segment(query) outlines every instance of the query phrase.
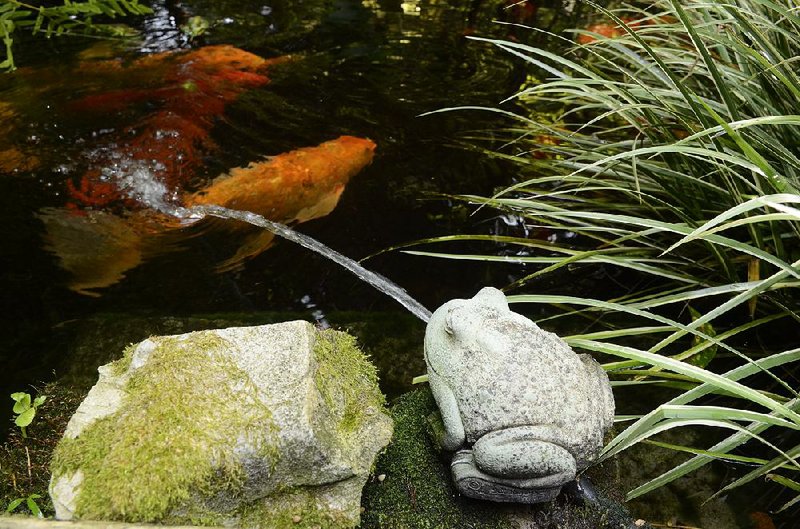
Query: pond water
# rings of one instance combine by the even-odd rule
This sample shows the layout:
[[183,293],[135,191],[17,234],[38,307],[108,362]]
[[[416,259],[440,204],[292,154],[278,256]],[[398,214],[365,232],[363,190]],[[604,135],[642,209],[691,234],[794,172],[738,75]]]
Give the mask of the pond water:
[[[154,111],[128,88],[139,81],[106,72],[117,56],[132,64],[143,55],[226,43],[266,58],[291,56],[290,60],[269,69],[270,83],[240,91],[219,114],[209,116],[205,132],[216,147],[205,151],[182,183],[189,188],[201,187],[231,168],[345,135],[370,138],[377,146],[374,162],[351,179],[332,214],[300,226],[301,230],[351,258],[361,258],[389,246],[427,236],[447,234],[477,222],[435,194],[460,192],[485,193],[511,180],[504,168],[480,153],[467,151],[456,142],[460,134],[484,132],[498,125],[488,113],[450,113],[418,118],[418,114],[456,104],[495,104],[518,87],[525,74],[518,62],[488,46],[466,40],[465,34],[504,35],[509,31],[490,22],[497,14],[497,2],[377,1],[200,1],[154,3],[155,12],[140,23],[144,39],[114,44],[71,38],[26,40],[17,49],[18,72],[0,77],[0,101],[4,102],[2,154],[21,153],[21,162],[8,163],[0,177],[0,248],[2,303],[2,386],[4,393],[52,377],[51,366],[41,360],[58,355],[51,330],[66,322],[105,312],[174,315],[247,310],[295,310],[394,309],[398,306],[320,257],[287,242],[280,242],[233,271],[218,274],[215,268],[241,242],[215,232],[170,242],[170,251],[157,252],[121,273],[119,279],[87,296],[70,290],[71,277],[52,250],[41,212],[68,205],[89,165],[115,149],[124,150],[131,121]],[[394,252],[368,261],[368,266],[399,284],[430,309],[452,296],[468,294],[486,280],[482,266],[452,266]],[[198,14],[212,24],[208,32],[191,43],[179,27]],[[96,250],[81,232],[67,242],[69,252],[90,254]],[[108,104],[109,97],[120,99],[122,109],[91,109],[92,104]]]

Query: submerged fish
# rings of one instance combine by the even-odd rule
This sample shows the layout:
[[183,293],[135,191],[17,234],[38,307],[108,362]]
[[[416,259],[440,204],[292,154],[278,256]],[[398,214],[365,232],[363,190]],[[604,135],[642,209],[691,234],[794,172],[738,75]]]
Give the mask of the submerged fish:
[[[325,216],[334,209],[349,179],[372,161],[375,145],[372,140],[343,136],[314,147],[303,148],[278,155],[264,161],[233,169],[199,192],[184,195],[181,203],[185,206],[212,204],[254,212],[281,223],[298,223]],[[155,209],[138,209],[125,214],[90,209],[78,213],[69,208],[46,208],[38,215],[46,227],[47,248],[58,256],[62,267],[72,275],[69,287],[74,291],[88,295],[100,295],[93,290],[109,286],[121,280],[126,272],[150,257],[169,251],[176,235],[191,236],[192,223],[172,216],[168,212]],[[220,228],[240,232],[241,244],[238,252],[220,265],[220,269],[231,269],[268,248],[272,244],[273,234],[238,223],[218,224]]]
[[217,118],[223,114],[226,106],[244,92],[268,83],[267,68],[288,58],[282,57],[268,60],[229,45],[210,46],[183,52],[165,52],[145,56],[129,63],[120,60],[86,61],[80,64],[81,73],[98,79],[106,86],[125,80],[126,88],[90,94],[70,103],[68,110],[74,113],[104,115],[115,113],[129,113],[144,108],[145,114],[110,137],[105,144],[95,145],[91,152],[89,169],[75,181],[68,181],[69,205],[74,208],[119,206],[137,207],[144,197],[140,197],[127,180],[132,172],[146,170],[152,172],[170,198],[177,199],[183,185],[202,166],[202,157],[216,147],[209,134]]
[[[585,32],[579,34],[577,38],[577,42],[584,45],[593,43],[599,40],[593,35],[598,35],[604,39],[614,39],[624,35],[628,32],[623,26],[616,23],[608,22],[589,25],[585,28]],[[622,16],[619,20],[627,26],[633,32],[648,26],[663,26],[669,24],[676,24],[677,20],[669,16],[652,16],[645,18]]]
[[[190,223],[174,214],[189,206],[211,204],[251,211],[283,223],[297,223],[327,215],[335,207],[348,180],[372,160],[375,145],[369,140],[346,136],[312,147],[296,150],[232,170],[197,192],[186,191],[204,165],[204,158],[217,148],[209,134],[228,105],[246,91],[268,84],[267,69],[288,58],[266,59],[228,45],[151,54],[133,60],[84,58],[67,83],[75,98],[59,106],[58,112],[74,118],[121,124],[94,134],[82,151],[84,170],[66,183],[66,206],[41,210],[38,216],[45,226],[46,245],[71,275],[70,288],[85,295],[98,295],[94,290],[116,284],[127,272],[150,257],[174,249],[182,240],[205,232],[196,225],[238,231],[236,242],[242,242],[235,254],[220,265],[220,269],[231,269],[270,246],[273,235],[232,222],[206,221]],[[17,164],[17,151],[0,149],[0,157]],[[0,116],[11,116],[14,109],[9,105],[0,105]],[[19,73],[24,80],[37,77],[37,70]]]

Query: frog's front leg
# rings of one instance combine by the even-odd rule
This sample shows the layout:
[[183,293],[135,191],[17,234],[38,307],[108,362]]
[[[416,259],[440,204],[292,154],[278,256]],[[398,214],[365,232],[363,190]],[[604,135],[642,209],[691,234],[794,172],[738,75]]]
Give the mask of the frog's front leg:
[[465,431],[456,399],[452,390],[441,377],[429,369],[429,384],[440,412],[445,431],[445,434],[441,442],[443,448],[450,451],[454,451],[463,446],[466,440]]

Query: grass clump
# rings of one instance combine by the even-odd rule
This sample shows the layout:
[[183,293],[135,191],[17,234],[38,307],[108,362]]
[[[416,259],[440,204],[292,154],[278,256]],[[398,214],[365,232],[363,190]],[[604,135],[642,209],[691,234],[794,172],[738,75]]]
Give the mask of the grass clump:
[[[528,269],[506,288],[516,293],[508,301],[553,306],[552,318],[566,319],[586,329],[565,338],[573,347],[623,359],[604,365],[623,384],[661,384],[682,392],[654,411],[639,417],[605,448],[604,459],[667,428],[713,426],[732,431],[732,435],[709,448],[674,447],[692,452],[691,460],[629,493],[636,498],[717,458],[758,465],[723,490],[764,477],[783,483],[798,482],[800,396],[790,381],[800,356],[798,334],[800,288],[800,121],[796,106],[800,92],[800,17],[794,2],[749,0],[658,0],[612,11],[591,3],[604,22],[574,31],[570,38],[551,34],[569,47],[560,55],[516,42],[477,38],[526,60],[534,70],[527,84],[513,97],[514,109],[483,109],[509,116],[508,144],[495,155],[518,163],[518,182],[490,197],[464,196],[460,199],[501,210],[525,226],[526,236],[460,235],[438,240],[502,244],[504,253],[409,252],[453,259],[512,262]],[[561,292],[542,294],[555,280],[595,274],[594,296]],[[770,449],[766,458],[752,441]],[[711,401],[713,395],[724,395],[727,400]],[[764,338],[768,346],[750,346]],[[784,505],[800,502],[799,495]]]
[[[76,504],[76,514],[79,518],[154,522],[186,521],[178,512],[191,495],[211,498],[214,494],[240,486],[244,479],[244,471],[232,445],[245,443],[256,448],[257,455],[274,465],[277,457],[277,439],[270,410],[254,396],[258,394],[246,373],[234,365],[224,353],[226,342],[212,334],[200,332],[181,337],[151,338],[155,345],[145,366],[124,371],[128,378],[124,405],[116,412],[91,423],[75,438],[65,438],[55,451],[51,470],[56,479],[67,478],[80,469],[84,476]],[[220,524],[222,520],[191,511],[187,516],[193,523]],[[115,368],[113,364],[110,371],[119,374],[122,366],[130,366],[135,349],[130,347]],[[228,432],[240,432],[241,439],[230,439]]]

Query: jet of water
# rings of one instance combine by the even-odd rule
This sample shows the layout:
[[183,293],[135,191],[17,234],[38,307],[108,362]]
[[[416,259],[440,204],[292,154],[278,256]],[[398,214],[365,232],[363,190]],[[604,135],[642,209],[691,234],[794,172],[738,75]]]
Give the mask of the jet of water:
[[264,228],[279,236],[301,245],[335,262],[386,295],[392,297],[418,318],[427,323],[431,316],[431,312],[414,299],[403,289],[393,282],[381,275],[366,269],[353,260],[310,237],[295,231],[285,225],[267,219],[257,214],[247,211],[234,210],[214,205],[204,205],[187,208],[176,208],[169,212],[183,219],[194,221],[210,215],[216,217],[242,221],[258,227]]

